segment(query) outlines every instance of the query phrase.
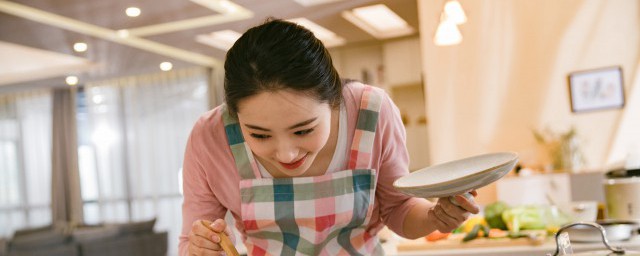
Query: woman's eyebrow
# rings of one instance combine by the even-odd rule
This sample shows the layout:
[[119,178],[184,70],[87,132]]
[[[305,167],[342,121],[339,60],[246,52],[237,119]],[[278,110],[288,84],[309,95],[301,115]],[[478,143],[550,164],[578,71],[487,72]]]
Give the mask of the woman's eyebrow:
[[317,117],[315,117],[310,119],[299,123],[289,127],[289,130],[293,129],[307,125],[311,123],[317,119]]
[[[308,120],[301,122],[289,127],[288,129],[290,130],[293,129],[307,125],[313,122],[318,118],[316,117],[315,117]],[[243,124],[247,127],[252,129],[264,131],[268,132],[272,130],[265,128],[256,125],[248,124]]]

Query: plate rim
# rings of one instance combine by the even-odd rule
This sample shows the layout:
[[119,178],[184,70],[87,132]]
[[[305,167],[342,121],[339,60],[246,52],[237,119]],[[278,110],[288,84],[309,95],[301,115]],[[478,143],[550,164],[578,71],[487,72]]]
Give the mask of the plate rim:
[[417,186],[400,186],[398,183],[401,179],[410,175],[410,173],[395,180],[393,184],[394,188],[399,189],[427,189],[434,186],[439,186],[448,184],[453,183],[457,180],[470,178],[475,176],[479,176],[505,166],[509,164],[513,161],[517,161],[518,157],[517,153],[510,151],[506,151],[502,152],[498,152],[482,154],[468,157],[456,160],[450,161],[435,165],[427,167],[417,170],[413,173],[437,166],[465,160],[473,158],[480,157],[488,155],[509,154],[513,157],[505,162],[499,165],[494,166],[490,168],[474,173],[465,175],[452,180],[442,182],[433,184]]

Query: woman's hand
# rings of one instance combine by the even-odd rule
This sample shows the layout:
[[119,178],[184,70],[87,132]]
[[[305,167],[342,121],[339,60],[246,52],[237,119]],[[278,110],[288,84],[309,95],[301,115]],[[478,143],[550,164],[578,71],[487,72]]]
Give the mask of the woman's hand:
[[216,255],[224,255],[224,252],[221,245],[220,246],[221,239],[216,232],[225,232],[229,237],[231,233],[224,220],[222,219],[218,219],[213,222],[202,220],[197,220],[193,223],[189,237],[189,255],[203,256]]
[[[462,195],[457,195],[451,198],[449,197],[439,198],[435,206],[429,209],[426,220],[438,230],[443,233],[451,232],[459,226],[469,217],[470,213],[477,214],[479,211],[479,207],[473,200],[469,200]],[[473,189],[470,193],[475,197],[478,193]],[[455,200],[458,205],[454,204],[451,200]]]

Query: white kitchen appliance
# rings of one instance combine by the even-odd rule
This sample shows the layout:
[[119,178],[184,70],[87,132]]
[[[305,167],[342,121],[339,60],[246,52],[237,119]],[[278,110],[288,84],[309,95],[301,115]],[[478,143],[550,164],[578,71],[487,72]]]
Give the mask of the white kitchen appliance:
[[630,221],[640,223],[640,169],[633,170],[628,170],[612,172],[607,172],[607,178],[604,182],[604,186],[607,214],[607,219]]

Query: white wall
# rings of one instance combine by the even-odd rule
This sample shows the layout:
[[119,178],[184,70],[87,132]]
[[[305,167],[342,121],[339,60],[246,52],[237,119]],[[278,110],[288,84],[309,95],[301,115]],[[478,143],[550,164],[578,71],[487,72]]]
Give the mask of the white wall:
[[[574,126],[583,142],[582,149],[588,162],[584,168],[597,171],[602,170],[623,110],[608,110],[577,114],[571,113],[567,84],[567,74],[574,71],[615,65],[623,67],[626,92],[630,91],[638,60],[640,27],[638,0],[540,0],[536,1],[522,0],[460,0],[468,16],[468,22],[460,26],[464,39],[458,46],[436,47],[432,40],[443,6],[443,1],[418,0],[423,67],[426,91],[432,161],[438,163],[476,154],[494,151],[515,151],[520,153],[522,164],[532,164],[540,161],[541,153],[537,149],[531,130],[549,127],[562,130]],[[489,187],[486,200],[493,200],[495,191]]]

